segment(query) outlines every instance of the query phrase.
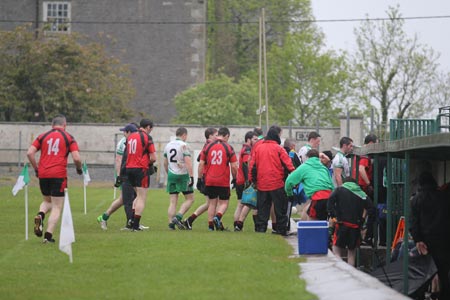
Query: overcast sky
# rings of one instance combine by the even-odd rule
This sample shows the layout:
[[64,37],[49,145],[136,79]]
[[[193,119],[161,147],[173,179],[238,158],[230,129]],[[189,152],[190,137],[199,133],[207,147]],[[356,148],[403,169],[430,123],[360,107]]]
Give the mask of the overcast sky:
[[[450,0],[311,0],[313,12],[316,20],[355,19],[366,18],[366,14],[371,18],[383,18],[387,17],[386,12],[390,6],[400,5],[400,13],[405,17],[444,16],[450,16]],[[404,29],[410,38],[417,34],[420,43],[428,45],[436,51],[440,53],[440,57],[439,61],[441,70],[450,72],[450,18],[410,20],[406,20]],[[317,24],[325,32],[327,46],[336,49],[342,49],[352,53],[355,48],[355,39],[353,31],[354,27],[360,27],[360,22],[320,22]]]

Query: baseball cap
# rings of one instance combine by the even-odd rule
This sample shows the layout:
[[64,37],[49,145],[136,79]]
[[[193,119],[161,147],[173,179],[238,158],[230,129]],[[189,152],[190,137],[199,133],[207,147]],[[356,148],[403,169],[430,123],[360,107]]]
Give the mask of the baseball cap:
[[119,129],[121,131],[131,132],[135,132],[137,131],[137,127],[133,124],[130,123],[128,124],[124,127]]
[[152,121],[149,119],[142,119],[140,122],[140,126],[141,128],[145,128],[145,127],[149,126],[153,128],[154,124],[153,121]]

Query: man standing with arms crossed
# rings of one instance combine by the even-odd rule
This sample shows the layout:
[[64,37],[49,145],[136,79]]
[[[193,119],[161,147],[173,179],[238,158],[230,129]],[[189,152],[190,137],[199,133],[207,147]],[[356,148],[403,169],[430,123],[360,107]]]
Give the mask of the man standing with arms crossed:
[[[167,144],[164,150],[164,167],[168,175],[167,180],[167,191],[170,196],[170,202],[168,210],[169,229],[174,230],[176,225],[181,230],[187,229],[182,222],[182,218],[192,205],[194,201],[193,186],[194,182],[193,177],[193,172],[191,156],[186,142],[188,133],[187,128],[181,127],[176,130],[176,139]],[[179,192],[183,193],[185,200],[177,214],[175,213],[177,208],[178,196]]]
[[202,174],[205,167],[205,194],[208,198],[209,203],[208,212],[208,224],[209,230],[213,231],[215,226],[217,230],[223,231],[224,229],[221,219],[228,207],[230,195],[230,168],[233,179],[232,183],[235,184],[238,166],[237,159],[233,148],[228,143],[230,133],[228,128],[223,127],[219,129],[216,141],[209,144],[201,154],[200,159],[200,163],[198,169],[198,174]]
[[[67,186],[67,161],[69,153],[71,153],[78,175],[82,175],[82,163],[80,158],[78,145],[73,136],[65,131],[66,125],[66,118],[62,115],[58,115],[52,121],[52,129],[38,136],[29,148],[27,154],[28,159],[35,171],[35,173],[39,180],[40,189],[43,196],[43,201],[40,206],[39,212],[35,218],[35,224],[34,231],[36,236],[41,237],[43,233],[43,223],[46,213],[51,210],[49,219],[43,242],[46,243],[54,243],[53,232],[60,217],[64,200],[64,191]],[[35,156],[39,150],[41,153],[38,166]]]
[[137,196],[134,202],[134,215],[131,221],[131,227],[132,231],[141,231],[140,224],[140,220],[145,207],[150,180],[149,171],[150,166],[156,161],[156,151],[152,140],[149,135],[153,128],[153,122],[148,119],[141,119],[139,131],[128,135],[126,149],[127,153],[126,172],[129,181],[136,191]]

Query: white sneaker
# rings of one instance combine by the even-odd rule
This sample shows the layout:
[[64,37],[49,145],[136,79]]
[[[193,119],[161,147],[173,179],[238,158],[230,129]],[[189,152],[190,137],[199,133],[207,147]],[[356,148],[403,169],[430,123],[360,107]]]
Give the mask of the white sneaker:
[[150,228],[147,226],[145,226],[141,224],[139,226],[140,231],[141,230],[147,230]]
[[103,220],[102,215],[100,215],[97,219],[97,220],[100,225],[102,230],[107,230],[107,221]]

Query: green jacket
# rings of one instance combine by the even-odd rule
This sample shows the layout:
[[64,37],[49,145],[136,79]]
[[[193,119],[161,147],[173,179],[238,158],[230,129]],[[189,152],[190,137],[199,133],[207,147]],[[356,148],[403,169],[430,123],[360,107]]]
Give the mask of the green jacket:
[[302,183],[304,188],[305,193],[308,198],[313,194],[318,191],[323,190],[333,190],[334,186],[328,169],[323,165],[317,157],[310,158],[294,171],[289,175],[285,182],[285,190],[288,196],[293,196],[293,188],[300,183]]

